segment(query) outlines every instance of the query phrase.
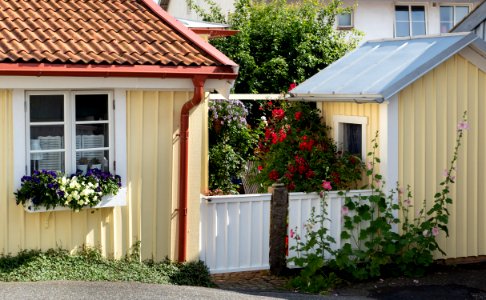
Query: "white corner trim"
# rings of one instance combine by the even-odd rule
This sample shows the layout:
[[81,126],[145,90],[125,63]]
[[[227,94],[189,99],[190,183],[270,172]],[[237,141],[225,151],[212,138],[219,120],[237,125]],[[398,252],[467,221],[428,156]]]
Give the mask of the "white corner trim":
[[351,124],[358,124],[362,125],[362,148],[361,159],[364,161],[366,157],[367,149],[367,134],[366,136],[368,122],[368,118],[363,116],[356,116],[338,115],[334,115],[333,120],[334,138],[338,145],[338,149],[342,147],[343,135],[343,127],[342,125],[346,123]]
[[126,99],[127,91],[123,89],[115,89],[114,94],[115,107],[114,118],[115,142],[115,149],[116,173],[121,176],[122,182],[122,186],[126,188],[127,184],[127,128]]
[[26,139],[25,141],[26,131],[25,112],[24,107],[25,91],[21,89],[14,89],[12,92],[12,99],[13,121],[13,156],[14,166],[13,170],[14,182],[14,189],[17,190],[20,186],[20,178],[25,175],[26,161]]
[[390,99],[380,105],[379,145],[379,156],[381,161],[380,170],[386,183],[385,190],[386,191],[393,189],[398,181],[398,133],[399,135],[398,126],[398,96],[396,95]]

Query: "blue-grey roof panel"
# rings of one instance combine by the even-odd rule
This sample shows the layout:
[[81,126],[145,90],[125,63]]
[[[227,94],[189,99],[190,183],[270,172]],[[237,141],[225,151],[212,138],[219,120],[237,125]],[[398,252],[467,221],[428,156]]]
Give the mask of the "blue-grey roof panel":
[[475,34],[450,34],[432,37],[424,37],[408,39],[397,39],[367,42],[357,49],[337,61],[297,86],[292,92],[292,96],[307,100],[332,99],[330,98],[354,100],[365,99],[379,101],[389,98],[414,80],[463,48],[476,39]]

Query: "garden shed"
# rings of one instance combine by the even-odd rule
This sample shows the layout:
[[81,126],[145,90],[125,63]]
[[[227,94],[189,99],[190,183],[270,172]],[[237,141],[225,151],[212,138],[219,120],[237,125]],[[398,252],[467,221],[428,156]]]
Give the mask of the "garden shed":
[[[2,1],[0,8],[0,253],[15,253],[22,249],[46,249],[59,247],[70,250],[83,245],[100,247],[103,255],[111,257],[122,257],[131,246],[140,241],[142,259],[162,260],[166,257],[182,260],[198,259],[199,253],[199,200],[207,182],[207,107],[204,94],[209,91],[228,92],[237,76],[237,65],[150,0],[36,1]],[[110,207],[70,211],[27,212],[23,206],[16,206],[14,192],[21,186],[21,177],[42,169],[73,173],[89,160],[89,167],[97,167],[121,176],[123,187]]]
[[486,255],[486,181],[486,131],[486,43],[474,33],[456,33],[442,35],[373,41],[369,41],[296,87],[292,92],[291,100],[316,101],[321,109],[325,122],[332,127],[334,136],[342,149],[346,151],[350,147],[358,147],[364,159],[371,148],[371,140],[379,130],[379,155],[382,161],[380,168],[387,185],[387,190],[394,187],[397,181],[404,187],[410,185],[414,192],[414,206],[419,208],[425,198],[429,208],[434,199],[434,195],[440,188],[439,184],[445,177],[444,172],[453,155],[458,124],[462,119],[463,112],[467,111],[469,129],[465,135],[460,151],[456,173],[456,184],[452,187],[448,239],[444,232],[440,233],[439,244],[447,254],[446,258],[456,258]]

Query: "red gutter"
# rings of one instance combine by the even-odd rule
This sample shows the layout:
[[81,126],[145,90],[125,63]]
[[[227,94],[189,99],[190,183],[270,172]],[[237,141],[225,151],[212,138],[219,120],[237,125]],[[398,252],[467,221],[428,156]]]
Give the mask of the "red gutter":
[[129,77],[152,78],[191,78],[199,75],[203,75],[211,79],[236,79],[237,74],[232,66],[171,66],[149,65],[106,65],[84,64],[60,64],[38,63],[0,63],[0,75],[9,76],[59,76],[92,77]]
[[187,247],[187,217],[188,197],[187,193],[188,183],[188,148],[189,126],[189,116],[190,110],[200,104],[202,100],[204,91],[204,85],[206,78],[205,76],[195,76],[192,78],[194,86],[194,94],[191,100],[190,100],[184,104],[181,110],[180,137],[180,163],[179,186],[179,229],[178,252],[178,259],[180,263],[186,261]]

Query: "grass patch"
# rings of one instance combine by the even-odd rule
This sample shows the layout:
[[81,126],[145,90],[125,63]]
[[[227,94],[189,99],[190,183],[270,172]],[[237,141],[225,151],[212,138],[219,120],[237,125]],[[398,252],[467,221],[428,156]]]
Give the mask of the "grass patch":
[[134,247],[134,251],[123,259],[117,260],[104,258],[98,249],[88,248],[82,248],[71,255],[67,250],[59,249],[52,249],[44,252],[37,250],[23,250],[15,256],[7,255],[0,256],[0,281],[38,281],[61,280],[86,281],[134,281],[146,283],[203,286],[208,287],[213,286],[208,268],[201,262],[194,262],[180,263],[172,262],[167,259],[161,262],[146,261],[140,263],[138,247]]

